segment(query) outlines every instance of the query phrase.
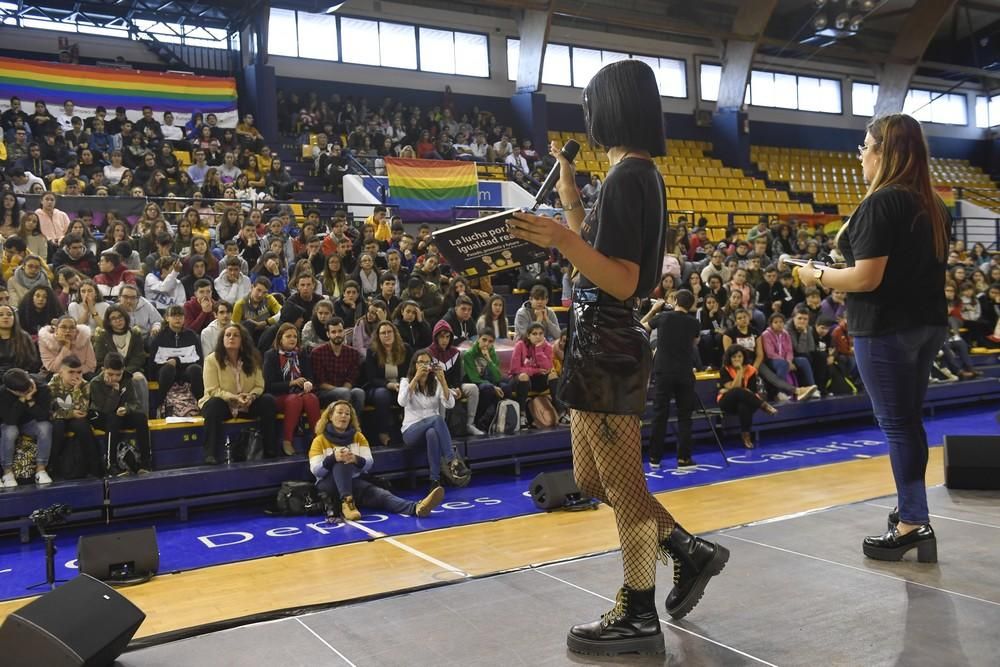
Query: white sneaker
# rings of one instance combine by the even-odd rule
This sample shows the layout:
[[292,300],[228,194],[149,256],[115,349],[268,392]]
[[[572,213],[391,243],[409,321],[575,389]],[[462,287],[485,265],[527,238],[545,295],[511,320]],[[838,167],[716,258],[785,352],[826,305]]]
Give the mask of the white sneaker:
[[478,436],[486,435],[482,430],[478,429],[474,424],[470,423],[471,424],[467,424],[467,431],[469,435]]
[[35,477],[35,483],[38,485],[47,485],[52,483],[52,479],[45,470],[36,472]]
[[4,474],[0,480],[0,485],[4,488],[14,488],[18,486],[18,484],[12,471],[8,473]]
[[776,397],[779,402],[787,401],[791,400],[791,398],[788,394],[781,392],[779,392]]

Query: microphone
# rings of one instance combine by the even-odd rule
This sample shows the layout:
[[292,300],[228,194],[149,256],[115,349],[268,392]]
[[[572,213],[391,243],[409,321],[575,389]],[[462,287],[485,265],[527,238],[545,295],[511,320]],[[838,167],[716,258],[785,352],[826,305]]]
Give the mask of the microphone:
[[[553,189],[560,176],[560,165],[558,159],[541,186],[536,196],[534,204],[530,210],[533,211],[537,210]],[[572,139],[567,141],[561,150],[561,154],[571,163],[574,161],[580,147],[578,142]]]

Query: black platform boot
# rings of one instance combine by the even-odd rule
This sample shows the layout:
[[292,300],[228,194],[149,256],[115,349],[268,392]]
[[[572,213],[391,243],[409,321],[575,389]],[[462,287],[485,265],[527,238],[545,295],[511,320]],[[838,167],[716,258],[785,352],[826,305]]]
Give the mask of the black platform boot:
[[688,534],[680,525],[676,525],[668,538],[659,544],[663,555],[668,556],[673,561],[674,573],[674,586],[666,599],[666,611],[675,619],[681,619],[692,610],[700,600],[710,578],[720,573],[729,559],[730,553],[725,547]]
[[889,513],[887,521],[887,531],[891,532],[894,530],[900,521],[900,517],[899,515],[898,508],[899,507],[895,508]]
[[567,646],[573,652],[590,655],[609,656],[628,653],[651,654],[664,654],[664,642],[655,606],[655,589],[635,590],[623,585],[617,594],[615,606],[598,621],[572,627],[567,638]]

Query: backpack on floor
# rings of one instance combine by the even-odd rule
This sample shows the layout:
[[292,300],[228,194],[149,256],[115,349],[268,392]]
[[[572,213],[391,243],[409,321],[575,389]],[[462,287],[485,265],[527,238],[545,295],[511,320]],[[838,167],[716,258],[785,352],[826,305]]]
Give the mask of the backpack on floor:
[[86,477],[88,473],[88,462],[83,447],[78,438],[74,437],[68,439],[57,461],[52,461],[55,465],[57,473],[64,479],[80,479]]
[[37,444],[35,438],[21,433],[16,441],[13,464],[13,470],[15,477],[19,480],[33,480],[36,472]]
[[189,384],[185,383],[175,383],[167,392],[161,407],[162,417],[195,417],[200,415],[199,407]]
[[516,401],[508,399],[503,399],[498,402],[495,415],[489,427],[489,433],[496,434],[512,435],[516,433],[520,427],[520,409],[519,405]]
[[297,516],[322,512],[323,506],[319,498],[318,491],[313,483],[302,481],[284,481],[277,494],[276,503],[278,511],[288,516]]
[[555,427],[558,423],[558,414],[549,396],[547,395],[540,395],[529,399],[528,406],[529,413],[536,427],[544,428]]

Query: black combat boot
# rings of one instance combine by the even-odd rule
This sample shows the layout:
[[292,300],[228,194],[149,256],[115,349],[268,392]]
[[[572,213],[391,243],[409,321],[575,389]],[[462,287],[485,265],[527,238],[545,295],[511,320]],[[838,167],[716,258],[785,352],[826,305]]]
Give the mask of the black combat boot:
[[722,546],[688,534],[680,525],[675,525],[674,530],[660,545],[662,552],[673,561],[674,573],[673,580],[674,586],[666,599],[666,611],[675,619],[681,619],[693,609],[700,600],[710,578],[720,573],[729,559],[729,550]]
[[664,642],[655,606],[655,589],[635,590],[624,585],[618,592],[615,606],[598,620],[588,624],[573,626],[567,638],[567,644],[570,651],[589,655],[610,656],[628,653],[651,654],[664,654]]

